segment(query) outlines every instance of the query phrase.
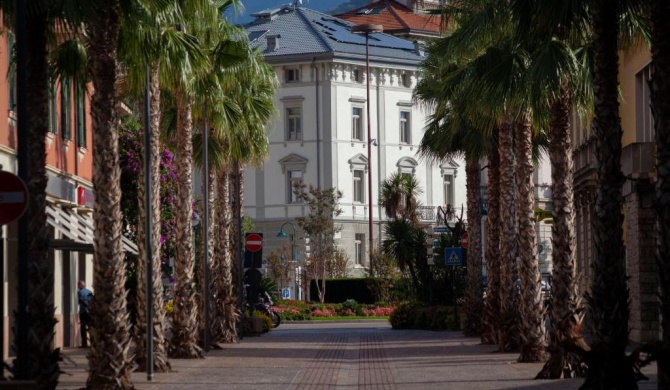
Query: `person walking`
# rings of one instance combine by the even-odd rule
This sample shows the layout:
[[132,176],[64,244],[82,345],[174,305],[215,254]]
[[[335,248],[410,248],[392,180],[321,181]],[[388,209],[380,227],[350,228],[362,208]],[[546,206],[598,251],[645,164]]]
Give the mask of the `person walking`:
[[80,330],[81,340],[81,344],[80,348],[84,348],[88,347],[88,339],[87,335],[89,326],[91,321],[90,312],[90,307],[93,296],[91,290],[87,289],[84,281],[80,280],[78,283],[78,292],[79,314]]

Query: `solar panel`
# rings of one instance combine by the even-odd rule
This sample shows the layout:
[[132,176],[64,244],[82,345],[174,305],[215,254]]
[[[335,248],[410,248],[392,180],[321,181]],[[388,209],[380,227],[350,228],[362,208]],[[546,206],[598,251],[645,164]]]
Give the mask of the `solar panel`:
[[[354,44],[365,45],[365,35],[353,34],[350,30],[352,26],[335,19],[321,18],[320,20],[316,20],[315,23],[323,27],[322,31],[330,38],[338,42]],[[413,50],[414,46],[411,42],[398,38],[382,34],[370,34],[369,39],[369,45],[372,46],[399,49]]]
[[386,9],[383,7],[378,7],[370,10],[368,14],[373,15],[380,14]]
[[371,12],[371,10],[369,9],[362,9],[357,12],[358,15],[367,14]]
[[258,31],[252,31],[248,34],[248,38],[250,43],[261,37],[266,34],[269,30],[262,30]]

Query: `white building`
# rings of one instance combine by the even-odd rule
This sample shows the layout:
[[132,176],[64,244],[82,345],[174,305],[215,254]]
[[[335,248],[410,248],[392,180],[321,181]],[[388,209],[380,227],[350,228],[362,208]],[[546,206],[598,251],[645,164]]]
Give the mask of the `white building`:
[[[257,231],[265,233],[265,257],[272,250],[290,243],[290,239],[275,237],[284,222],[293,222],[297,230],[296,245],[299,259],[305,259],[307,247],[294,219],[307,213],[306,206],[295,201],[290,184],[297,181],[324,188],[334,187],[344,193],[340,203],[343,212],[335,222],[342,230],[336,237],[337,244],[348,256],[352,275],[361,275],[368,262],[368,165],[367,120],[370,121],[372,144],[372,200],[375,244],[379,244],[384,212],[378,204],[378,184],[395,172],[411,173],[419,180],[423,189],[421,197],[423,221],[435,223],[437,207],[448,203],[460,208],[465,206],[465,174],[463,161],[447,161],[437,165],[429,165],[417,156],[417,149],[422,137],[426,113],[412,102],[412,92],[419,78],[418,68],[424,57],[415,44],[386,34],[371,34],[369,40],[370,73],[370,118],[366,113],[366,52],[365,37],[351,33],[352,23],[308,9],[294,6],[286,6],[254,14],[257,20],[245,26],[252,44],[264,53],[266,59],[274,68],[282,84],[275,99],[280,115],[268,128],[270,155],[261,169],[250,168],[246,170],[244,201],[246,214],[254,219]],[[284,228],[290,236],[293,230]]]

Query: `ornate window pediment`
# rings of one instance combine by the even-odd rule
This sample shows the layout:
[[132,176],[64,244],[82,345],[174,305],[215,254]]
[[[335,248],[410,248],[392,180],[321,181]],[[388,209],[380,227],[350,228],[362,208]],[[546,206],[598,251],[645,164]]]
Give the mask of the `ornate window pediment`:
[[367,174],[368,166],[368,160],[366,156],[360,153],[348,160],[348,162],[350,166],[350,171],[352,172],[355,170],[364,170]]
[[439,165],[441,172],[441,176],[443,176],[448,175],[446,174],[452,175],[455,177],[457,176],[458,168],[460,168],[460,165],[456,163],[452,158],[451,160],[444,162],[443,163]]
[[418,162],[414,159],[410,157],[404,157],[400,159],[396,165],[398,168],[398,172],[401,173],[405,173],[414,175],[416,171],[416,167],[418,166]]
[[291,154],[283,158],[278,161],[282,168],[282,172],[299,170],[305,172],[308,161],[308,159],[296,154]]

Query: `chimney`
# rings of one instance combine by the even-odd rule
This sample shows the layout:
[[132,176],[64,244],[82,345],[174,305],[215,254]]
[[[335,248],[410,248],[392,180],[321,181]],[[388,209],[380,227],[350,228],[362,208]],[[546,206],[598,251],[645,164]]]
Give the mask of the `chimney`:
[[267,49],[270,51],[276,51],[280,48],[279,41],[281,37],[278,33],[277,35],[268,35],[267,38]]

